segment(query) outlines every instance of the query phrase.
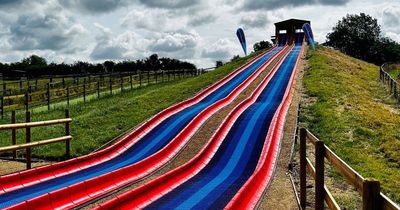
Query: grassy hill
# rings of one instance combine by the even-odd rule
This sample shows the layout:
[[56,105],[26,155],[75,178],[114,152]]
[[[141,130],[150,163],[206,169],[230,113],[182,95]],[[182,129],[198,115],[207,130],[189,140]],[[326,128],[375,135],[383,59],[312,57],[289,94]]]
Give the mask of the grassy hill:
[[[305,108],[303,108],[300,119],[306,126],[355,169],[365,177],[371,177],[380,180],[384,192],[396,201],[400,203],[400,109],[387,93],[384,86],[379,81],[379,67],[347,56],[336,51],[318,46],[315,52],[310,51],[308,55],[309,68],[306,72],[304,78],[304,84],[306,96],[303,100]],[[335,172],[330,174],[335,178]]]
[[[247,57],[236,60],[208,73],[192,78],[188,78],[146,86],[140,89],[121,93],[85,103],[78,104],[69,106],[70,115],[73,119],[71,127],[73,139],[72,144],[72,156],[78,156],[86,154],[91,152],[107,142],[118,136],[169,106],[192,96],[201,90],[217,81],[243,64],[248,60],[262,52],[256,52]],[[65,153],[65,147],[63,142],[51,145],[45,146],[33,149],[33,155],[37,157],[56,160],[62,158]],[[64,126],[51,126],[51,127],[32,128],[32,137],[33,141],[42,140],[57,137],[64,135]],[[32,121],[38,121],[62,118],[64,117],[64,109],[59,108],[48,112],[34,112],[32,115]],[[11,144],[11,132],[2,131],[0,134],[0,146],[6,146]],[[24,129],[17,131],[17,138],[19,143],[25,142]],[[25,117],[23,112],[17,112],[17,122],[24,122]],[[6,124],[10,122],[9,115],[0,121],[1,124]]]

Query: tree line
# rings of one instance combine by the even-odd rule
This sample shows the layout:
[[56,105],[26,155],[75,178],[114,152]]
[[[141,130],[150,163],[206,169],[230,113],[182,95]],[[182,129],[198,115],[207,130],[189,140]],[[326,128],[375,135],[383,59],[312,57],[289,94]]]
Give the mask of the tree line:
[[339,50],[353,57],[357,58],[380,65],[387,62],[400,62],[400,44],[382,34],[380,25],[379,25],[377,20],[369,15],[362,13],[358,15],[348,15],[341,20],[333,27],[332,32],[327,35],[327,41],[323,44]]
[[18,62],[8,63],[0,63],[0,70],[4,78],[21,78],[19,77],[37,78],[42,76],[55,75],[66,75],[89,74],[97,74],[119,72],[132,72],[136,73],[139,71],[171,70],[177,70],[182,69],[193,70],[197,68],[194,64],[176,59],[168,58],[165,57],[159,58],[157,54],[154,54],[144,59],[132,60],[127,60],[118,62],[110,61],[106,61],[102,63],[92,63],[80,61],[71,64],[61,63],[52,63],[48,64],[45,58],[35,55],[25,58]]

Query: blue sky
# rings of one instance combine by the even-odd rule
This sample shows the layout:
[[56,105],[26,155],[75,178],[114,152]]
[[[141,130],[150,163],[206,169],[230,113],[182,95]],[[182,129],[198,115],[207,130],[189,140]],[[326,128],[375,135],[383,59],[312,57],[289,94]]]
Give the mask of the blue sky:
[[400,7],[397,0],[388,0],[382,1],[370,0],[231,0],[88,0],[0,0],[0,47],[1,51],[0,62],[11,62],[18,61],[32,54],[36,54],[45,57],[50,62],[72,62],[78,60],[94,62],[101,62],[105,60],[131,60],[144,58],[154,53],[165,56],[186,60],[194,63],[200,67],[212,66],[216,60],[228,60],[239,53],[242,57],[243,53],[235,34],[237,27],[242,27],[246,34],[249,52],[254,43],[261,40],[269,40],[274,31],[273,23],[290,18],[306,19],[311,20],[316,40],[320,42],[324,41],[326,35],[338,20],[347,14],[367,13],[378,19],[384,35],[400,42]]

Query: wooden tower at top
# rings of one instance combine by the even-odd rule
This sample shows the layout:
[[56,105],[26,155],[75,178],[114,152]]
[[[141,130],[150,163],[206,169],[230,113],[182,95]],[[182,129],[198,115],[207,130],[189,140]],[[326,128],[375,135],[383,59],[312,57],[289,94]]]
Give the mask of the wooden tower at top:
[[311,26],[311,22],[307,20],[293,19],[289,19],[279,22],[275,23],[275,36],[271,37],[272,42],[276,44],[282,42],[286,42],[289,44],[293,43],[295,38],[295,34],[298,33],[303,33],[302,27],[305,23],[309,23]]

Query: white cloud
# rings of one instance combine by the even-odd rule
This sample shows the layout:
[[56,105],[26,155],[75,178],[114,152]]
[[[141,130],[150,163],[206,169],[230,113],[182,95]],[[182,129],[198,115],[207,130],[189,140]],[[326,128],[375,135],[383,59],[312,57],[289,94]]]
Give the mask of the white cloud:
[[237,50],[236,49],[237,43],[234,42],[228,39],[220,39],[202,51],[202,57],[217,60],[223,60],[225,61],[231,58]]
[[338,20],[347,14],[367,13],[378,19],[384,34],[400,42],[400,29],[399,25],[400,9],[398,5],[398,0],[388,0],[384,1],[370,0],[361,1],[351,0],[308,0],[304,1],[284,0],[206,0],[202,1],[172,0],[161,1],[157,0],[39,0],[35,1],[21,0],[12,1],[0,1],[0,47],[2,51],[0,62],[9,61],[16,61],[33,53],[49,56],[48,61],[64,61],[71,62],[75,60],[98,61],[109,58],[117,60],[142,58],[154,53],[164,56],[179,58],[194,62],[200,67],[213,66],[216,59],[228,60],[234,55],[243,53],[237,40],[235,32],[238,27],[244,27],[249,50],[255,42],[262,40],[269,40],[274,33],[274,22],[292,18],[306,19],[311,20],[317,42],[323,42],[327,33],[331,30]]

